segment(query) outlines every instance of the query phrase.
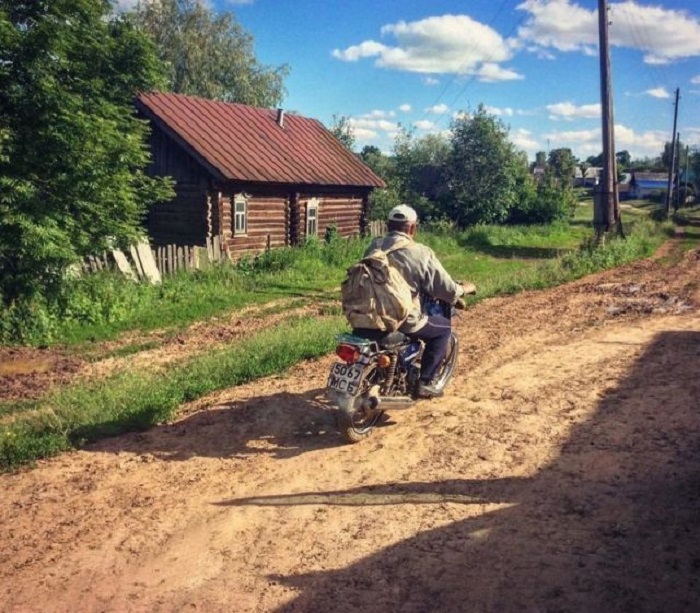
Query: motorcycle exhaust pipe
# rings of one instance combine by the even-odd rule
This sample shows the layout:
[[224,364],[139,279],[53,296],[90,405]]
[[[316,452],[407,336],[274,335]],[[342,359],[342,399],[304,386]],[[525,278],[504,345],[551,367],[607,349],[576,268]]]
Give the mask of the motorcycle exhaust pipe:
[[382,410],[394,409],[411,408],[409,407],[415,403],[414,399],[409,396],[392,396],[390,397],[380,397],[376,398],[378,404],[373,408],[381,407]]

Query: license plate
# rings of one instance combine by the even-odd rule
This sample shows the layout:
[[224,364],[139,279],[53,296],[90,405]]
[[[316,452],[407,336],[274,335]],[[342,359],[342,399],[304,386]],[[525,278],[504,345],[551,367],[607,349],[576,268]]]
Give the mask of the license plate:
[[328,387],[332,389],[352,395],[354,395],[358,392],[359,384],[363,370],[361,366],[353,364],[335,363],[332,367],[328,381]]

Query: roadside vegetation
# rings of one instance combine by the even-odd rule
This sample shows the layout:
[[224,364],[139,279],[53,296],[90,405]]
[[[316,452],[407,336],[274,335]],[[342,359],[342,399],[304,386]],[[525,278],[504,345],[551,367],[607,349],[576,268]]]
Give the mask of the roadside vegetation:
[[[332,350],[336,335],[347,328],[337,303],[337,289],[346,268],[366,248],[366,240],[313,243],[299,249],[273,251],[255,259],[165,281],[162,287],[139,285],[108,275],[98,282],[89,279],[95,305],[106,302],[99,289],[108,287],[110,299],[138,307],[110,312],[122,318],[114,321],[57,323],[54,333],[64,342],[74,342],[80,351],[90,351],[89,337],[114,337],[119,330],[150,329],[171,325],[179,328],[203,318],[282,297],[291,298],[298,304],[316,304],[314,317],[284,317],[276,326],[221,348],[189,357],[166,368],[148,370],[128,368],[102,379],[76,382],[35,401],[0,403],[0,469],[7,470],[118,433],[145,429],[174,417],[179,407],[212,392],[284,370],[299,361],[324,355]],[[628,240],[614,240],[601,247],[593,247],[587,239],[590,208],[584,206],[573,223],[520,227],[482,226],[458,233],[440,224],[422,231],[421,239],[434,248],[454,277],[475,282],[479,288],[478,300],[494,295],[552,286],[602,269],[614,267],[651,254],[667,237],[672,227],[648,221],[645,215],[630,216]],[[213,304],[207,299],[219,291],[230,296]],[[175,299],[178,306],[167,305]]]
[[[278,249],[228,264],[166,278],[161,285],[138,284],[109,271],[82,276],[73,272],[82,259],[114,246],[125,246],[143,233],[143,219],[150,207],[173,196],[172,182],[148,178],[147,126],[135,117],[132,104],[135,93],[153,88],[271,107],[282,99],[288,66],[266,67],[254,59],[252,40],[229,12],[216,13],[198,0],[161,0],[115,15],[108,0],[74,0],[70,2],[0,2],[0,220],[0,344],[46,347],[97,361],[107,356],[126,356],[157,347],[191,325],[242,312],[291,311],[274,327],[202,355],[191,355],[161,371],[128,369],[89,383],[79,380],[38,400],[0,403],[0,468],[9,469],[104,436],[141,428],[172,418],[180,405],[219,389],[283,370],[299,360],[327,353],[345,324],[338,307],[338,289],[346,270],[366,248],[368,239],[342,240],[333,234],[294,248]],[[368,145],[358,154],[389,186],[372,194],[370,218],[384,219],[389,208],[406,201],[419,210],[420,239],[432,247],[455,278],[476,283],[478,298],[550,286],[650,255],[671,231],[670,223],[656,223],[659,205],[641,203],[624,213],[626,240],[608,239],[602,245],[592,242],[592,204],[572,188],[573,169],[599,164],[594,158],[580,164],[568,148],[538,153],[534,164],[510,142],[508,127],[481,105],[456,116],[447,135],[400,131],[390,155]],[[675,218],[689,242],[698,240],[697,209],[682,210]],[[354,145],[351,121],[335,116],[332,131],[350,150]],[[700,176],[700,150],[686,151],[685,166]],[[315,317],[294,318],[292,309],[312,307]],[[619,153],[618,165],[629,170],[634,161]],[[669,167],[669,147],[658,159],[658,167]],[[117,345],[105,350],[103,341]]]

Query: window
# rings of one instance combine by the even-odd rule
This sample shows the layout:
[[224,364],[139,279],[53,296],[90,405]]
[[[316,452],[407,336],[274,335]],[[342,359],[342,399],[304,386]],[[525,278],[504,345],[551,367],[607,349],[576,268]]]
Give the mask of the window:
[[234,197],[234,235],[247,234],[247,201],[241,194]]
[[306,237],[316,237],[318,233],[318,200],[315,197],[307,202],[306,218]]

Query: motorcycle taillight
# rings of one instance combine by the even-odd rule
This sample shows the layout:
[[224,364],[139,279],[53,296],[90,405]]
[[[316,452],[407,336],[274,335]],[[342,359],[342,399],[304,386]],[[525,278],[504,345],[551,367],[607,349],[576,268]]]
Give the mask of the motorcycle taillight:
[[336,349],[336,353],[340,359],[349,364],[355,362],[360,357],[360,353],[356,347],[352,345],[346,344],[339,344]]

